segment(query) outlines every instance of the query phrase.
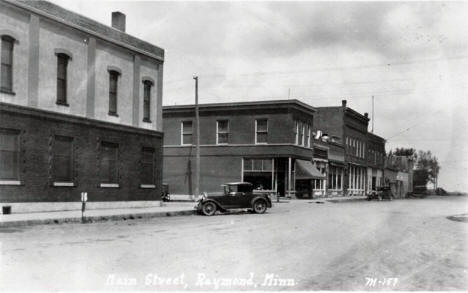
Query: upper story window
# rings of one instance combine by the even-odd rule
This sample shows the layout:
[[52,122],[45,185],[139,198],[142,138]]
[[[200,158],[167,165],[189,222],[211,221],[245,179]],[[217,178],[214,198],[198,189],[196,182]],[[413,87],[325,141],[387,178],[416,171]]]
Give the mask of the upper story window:
[[217,122],[217,144],[228,144],[229,142],[229,121],[227,120],[220,120],[218,121]]
[[256,119],[255,122],[255,143],[258,144],[266,144],[268,141],[268,120],[266,119]]
[[52,171],[54,182],[73,182],[73,137],[55,136],[52,155],[53,159],[52,164]]
[[192,143],[192,136],[193,132],[192,121],[183,121],[181,124],[181,144],[184,145],[191,145]]
[[67,70],[70,57],[67,54],[63,53],[57,53],[57,99],[56,103],[60,105],[64,105],[68,106],[67,99]]
[[19,152],[19,131],[11,130],[4,130],[0,129],[0,180],[19,180],[19,167],[20,163]]
[[151,106],[151,94],[153,83],[152,81],[148,80],[144,80],[143,83],[144,90],[143,91],[143,121],[146,122],[151,122],[150,118],[151,112],[150,110]]
[[117,71],[113,70],[109,70],[109,110],[108,114],[110,115],[117,116],[118,96],[118,79],[120,75],[121,74]]
[[1,37],[1,67],[0,78],[1,80],[0,91],[9,93],[13,93],[13,51],[15,39],[9,36],[5,35]]

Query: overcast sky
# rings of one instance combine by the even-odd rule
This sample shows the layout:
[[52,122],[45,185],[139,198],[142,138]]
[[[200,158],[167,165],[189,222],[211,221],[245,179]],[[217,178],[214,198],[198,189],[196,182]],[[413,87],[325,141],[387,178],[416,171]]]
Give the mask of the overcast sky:
[[121,11],[127,15],[127,32],[165,49],[166,56],[164,68],[164,105],[194,103],[194,75],[199,75],[199,103],[265,100],[295,98],[314,106],[340,105],[343,98],[348,99],[348,106],[362,113],[372,111],[371,97],[375,96],[375,133],[387,139],[386,151],[396,147],[413,147],[417,149],[430,150],[437,156],[442,167],[438,184],[450,190],[468,190],[468,118],[468,69],[468,3],[360,2],[234,2],[75,1],[54,0],[59,5],[109,25],[112,11]]

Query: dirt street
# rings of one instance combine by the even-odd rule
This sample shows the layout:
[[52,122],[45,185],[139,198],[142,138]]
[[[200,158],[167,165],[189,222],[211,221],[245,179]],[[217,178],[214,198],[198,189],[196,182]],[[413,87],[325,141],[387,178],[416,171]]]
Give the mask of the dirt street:
[[317,203],[313,200],[297,201],[277,204],[266,214],[235,213],[210,217],[188,216],[87,224],[46,225],[21,228],[4,228],[0,230],[1,257],[0,262],[0,291],[16,289],[69,290],[179,290],[183,289],[202,290],[220,289],[253,290],[460,290],[468,288],[467,236],[468,223],[449,220],[447,216],[468,213],[468,197],[434,197],[425,199],[396,200],[391,202],[361,201],[337,203]]

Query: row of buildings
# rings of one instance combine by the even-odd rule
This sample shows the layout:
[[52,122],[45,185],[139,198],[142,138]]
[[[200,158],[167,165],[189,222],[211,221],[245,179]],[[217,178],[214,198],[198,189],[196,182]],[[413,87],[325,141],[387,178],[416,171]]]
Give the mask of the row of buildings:
[[[368,131],[369,118],[367,113],[362,115],[347,106],[347,101],[343,100],[341,106],[329,107],[314,107],[297,100],[278,100],[272,101],[207,104],[199,105],[200,125],[200,191],[218,191],[221,183],[232,181],[245,181],[253,183],[256,188],[276,192],[281,196],[304,198],[321,197],[325,196],[362,195],[384,185],[385,153],[385,140]],[[195,153],[194,145],[195,105],[163,106],[163,118],[165,135],[164,142],[164,181],[168,183],[173,193],[193,194],[195,183]]]
[[[162,107],[164,50],[125,33],[125,15],[119,12],[112,13],[112,26],[107,26],[46,1],[24,1],[0,0],[0,53],[1,57],[0,86],[0,202],[70,202],[80,200],[80,192],[87,191],[90,201],[143,201],[160,199],[163,182],[169,183],[171,193],[194,194],[195,127],[194,105]],[[201,178],[200,192],[218,190],[221,183],[229,181],[251,181],[258,188],[274,191],[283,196],[306,198],[318,196],[362,195],[384,184],[385,140],[368,131],[369,118],[349,108],[344,99],[341,106],[316,108],[296,100],[239,103],[209,104],[200,106]]]

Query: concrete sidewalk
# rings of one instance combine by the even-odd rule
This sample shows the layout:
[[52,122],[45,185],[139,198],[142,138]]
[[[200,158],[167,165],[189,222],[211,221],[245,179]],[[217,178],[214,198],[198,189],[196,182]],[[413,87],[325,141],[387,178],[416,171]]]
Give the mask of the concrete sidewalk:
[[[189,203],[166,203],[162,206],[152,207],[127,208],[111,209],[95,209],[85,211],[85,222],[93,222],[113,220],[127,220],[148,218],[157,217],[171,216],[190,215],[195,214],[195,205],[194,201]],[[0,215],[0,227],[8,227],[45,224],[78,223],[82,221],[81,212],[80,210],[73,210],[71,211],[37,212],[31,213],[15,213],[7,215]]]

